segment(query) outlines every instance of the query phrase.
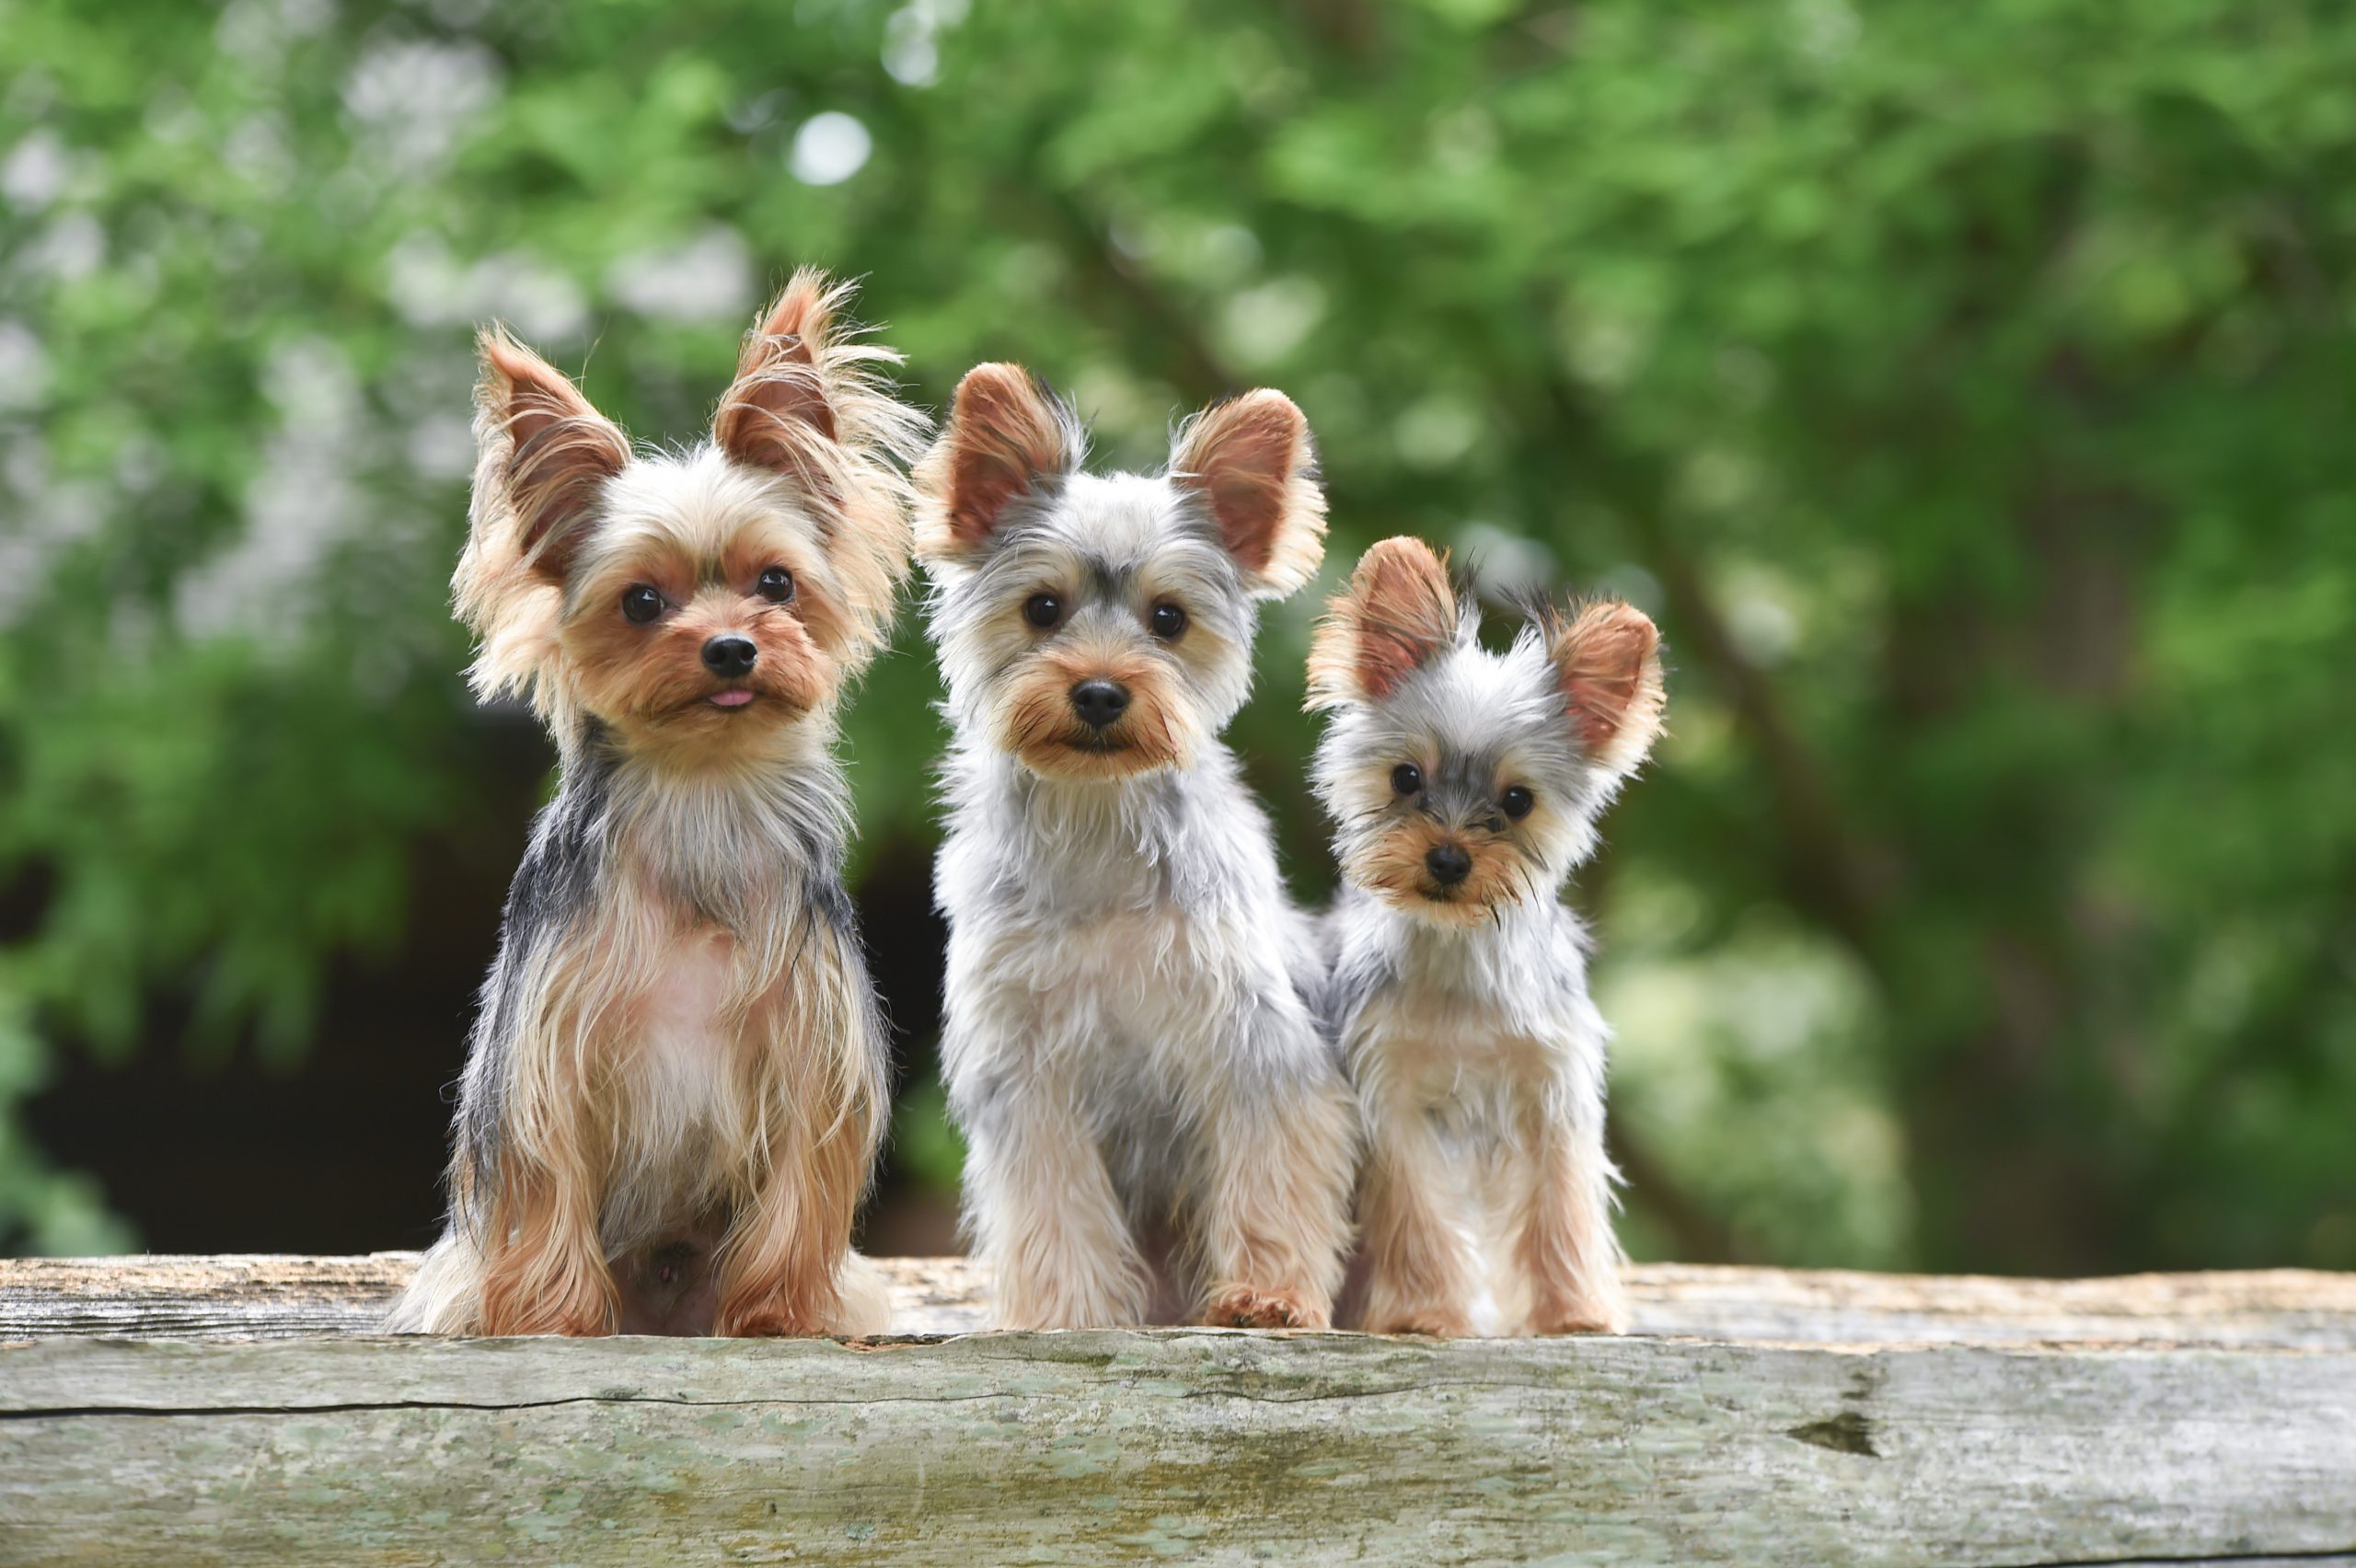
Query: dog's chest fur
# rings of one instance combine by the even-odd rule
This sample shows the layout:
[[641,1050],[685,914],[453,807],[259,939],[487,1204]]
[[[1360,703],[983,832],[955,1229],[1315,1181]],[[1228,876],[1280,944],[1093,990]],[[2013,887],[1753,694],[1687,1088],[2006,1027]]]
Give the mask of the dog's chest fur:
[[572,964],[566,991],[590,1026],[591,1072],[610,1086],[606,1137],[611,1178],[601,1228],[608,1249],[620,1250],[740,1200],[761,1155],[763,1115],[805,1070],[787,1038],[803,997],[843,955],[831,929],[838,917],[816,890],[826,882],[820,847],[798,825],[805,817],[781,810],[790,778],[759,789],[636,790],[626,772],[604,796],[594,831],[601,841],[597,875],[578,940],[560,944]]
[[939,898],[953,926],[953,965],[973,983],[971,1000],[1032,1019],[1024,1036],[1034,1066],[1054,1068],[1104,1106],[1131,1115],[1194,1095],[1232,1066],[1222,1059],[1256,1006],[1301,1006],[1299,986],[1313,964],[1303,927],[1282,897],[1268,824],[1221,755],[1184,773],[1159,773],[1120,785],[1044,785],[985,757],[968,757],[951,781],[957,807],[939,863]]
[[664,1159],[666,1151],[692,1151],[729,1117],[729,1084],[741,1072],[738,1053],[768,1046],[731,1001],[737,987],[733,940],[722,931],[702,927],[675,936],[635,1009],[614,1066],[628,1117],[618,1132],[629,1164]]
[[1494,1125],[1508,1116],[1516,1098],[1600,1068],[1605,1034],[1586,991],[1584,931],[1571,912],[1554,904],[1502,910],[1497,923],[1462,929],[1426,926],[1357,893],[1334,909],[1328,932],[1334,961],[1328,1017],[1357,1079],[1396,1102],[1433,1113],[1461,1131]]
[[1232,775],[1232,763],[1221,755],[1183,774],[1163,771],[1118,784],[1056,784],[1026,777],[990,759],[974,759],[953,790],[958,802],[939,866],[940,900],[952,920],[1021,929],[1038,941],[1070,942],[1074,969],[1094,969],[1093,959],[1128,946],[1114,934],[1183,945],[1168,955],[1179,967],[1231,965],[1235,954],[1204,949],[1207,940],[1247,933],[1255,919],[1282,905],[1267,820]]

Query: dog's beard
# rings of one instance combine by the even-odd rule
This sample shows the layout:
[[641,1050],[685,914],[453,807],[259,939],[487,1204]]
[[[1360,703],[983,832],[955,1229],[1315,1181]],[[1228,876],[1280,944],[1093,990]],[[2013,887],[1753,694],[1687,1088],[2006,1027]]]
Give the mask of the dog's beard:
[[1053,661],[1046,661],[1011,684],[1000,722],[1004,746],[1033,772],[1050,778],[1117,780],[1161,768],[1187,767],[1195,748],[1195,734],[1168,682],[1151,668],[1123,672],[1130,703],[1115,722],[1100,729],[1082,722],[1072,709],[1068,692],[1080,677]]
[[781,736],[832,705],[839,672],[834,663],[805,636],[766,636],[753,668],[739,677],[717,678],[701,662],[699,639],[689,637],[635,639],[602,627],[572,641],[580,657],[571,670],[580,709],[600,721],[633,751],[680,761],[759,755],[772,751]]
[[[1343,872],[1348,881],[1408,916],[1442,926],[1471,927],[1492,922],[1500,909],[1539,896],[1539,870],[1511,844],[1500,839],[1467,842],[1451,837],[1433,824],[1418,821],[1402,824],[1356,841],[1344,854]],[[1430,849],[1449,842],[1465,850],[1472,862],[1468,875],[1455,884],[1442,884],[1431,873],[1426,861]]]

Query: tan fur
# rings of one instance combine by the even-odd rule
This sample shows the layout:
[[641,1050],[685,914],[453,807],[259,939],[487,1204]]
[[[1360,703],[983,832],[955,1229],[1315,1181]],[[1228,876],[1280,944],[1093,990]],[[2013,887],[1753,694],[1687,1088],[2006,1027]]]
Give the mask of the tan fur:
[[881,374],[901,357],[884,347],[861,341],[839,321],[855,291],[849,282],[834,282],[814,269],[800,270],[745,340],[735,380],[718,404],[713,425],[714,441],[738,461],[787,475],[822,500],[829,521],[828,553],[836,563],[849,634],[835,656],[859,664],[884,642],[909,563],[911,492],[890,455],[912,449],[922,429],[922,419],[891,396]]
[[1309,664],[1308,707],[1314,711],[1353,701],[1379,701],[1435,651],[1457,637],[1460,609],[1448,576],[1447,558],[1415,537],[1395,536],[1372,546],[1359,560],[1347,589],[1331,600],[1314,636]]
[[1620,601],[1604,600],[1580,606],[1547,627],[1548,644],[1572,715],[1588,749],[1612,773],[1631,771],[1651,747],[1660,730],[1665,696],[1657,628],[1643,613]]
[[[890,399],[874,375],[891,352],[849,341],[836,321],[849,291],[803,271],[754,327],[704,447],[641,457],[554,370],[497,329],[485,333],[477,428],[482,446],[469,537],[455,582],[459,615],[483,640],[473,674],[481,690],[527,690],[573,766],[593,751],[600,762],[595,882],[583,905],[498,972],[513,1006],[493,1057],[498,1123],[481,1170],[453,1164],[454,1233],[437,1247],[395,1322],[442,1332],[609,1333],[642,1245],[693,1246],[715,1254],[717,1332],[747,1335],[880,1329],[881,1289],[848,1243],[884,1121],[884,1066],[860,956],[804,880],[836,871],[812,847],[842,836],[839,775],[828,751],[840,692],[883,641],[907,563],[907,490],[894,464],[913,447],[922,419]],[[750,638],[757,653],[750,674],[722,680],[702,663],[705,642],[724,631]],[[662,594],[664,613],[641,625],[622,614],[624,591],[641,583]],[[773,603],[757,585],[772,566],[791,572],[791,594]]]
[[[833,705],[848,672],[834,652],[845,645],[847,616],[829,603],[821,573],[807,567],[805,548],[788,539],[757,548],[733,538],[711,553],[726,563],[727,580],[707,585],[686,550],[667,544],[642,555],[605,563],[580,586],[580,596],[600,613],[571,619],[560,628],[564,698],[622,731],[635,754],[690,762],[715,747],[723,753],[745,745],[748,730],[792,724]],[[700,657],[704,642],[723,631],[745,635],[759,650],[753,674],[732,683],[754,693],[755,701],[741,710],[716,710],[707,699],[714,684]],[[653,626],[634,625],[612,611],[624,588],[635,582],[651,583],[680,607]],[[769,605],[751,590],[761,564],[782,564],[797,572],[797,597],[788,605]]]
[[1009,1213],[1022,1216],[993,1255],[995,1296],[993,1321],[1003,1328],[1032,1329],[1136,1325],[1149,1322],[1149,1275],[1099,1147],[1076,1108],[1068,1083],[1043,1081],[1023,1105],[1025,1134],[1015,1145],[1016,1159],[981,1177],[1006,1189]]
[[916,554],[926,561],[953,560],[971,552],[987,539],[1008,503],[1032,487],[1039,478],[1076,470],[1084,455],[1078,428],[1023,367],[1009,363],[985,363],[970,369],[958,384],[949,422],[913,472],[918,499],[916,515]]
[[1463,1234],[1451,1220],[1445,1195],[1454,1183],[1444,1154],[1425,1118],[1414,1114],[1385,1124],[1397,1132],[1369,1147],[1360,1182],[1359,1213],[1365,1252],[1376,1262],[1362,1318],[1368,1332],[1461,1336],[1474,1332],[1466,1306],[1482,1289],[1477,1262]]
[[[780,922],[761,941],[729,940],[653,878],[625,880],[534,986],[538,1003],[515,1050],[496,1203],[489,1210],[481,1332],[610,1332],[616,1301],[598,1233],[618,1178],[653,1185],[646,1201],[681,1222],[710,1210],[737,1216],[722,1245],[721,1332],[823,1332],[839,1318],[839,1277],[862,1184],[880,1142],[886,1093],[879,1065],[858,1050],[860,978],[833,932]],[[714,1029],[722,1041],[718,1080],[699,1089],[698,1123],[709,1146],[687,1173],[674,1167],[687,1131],[643,1058],[664,1045],[644,1028],[643,1003],[692,951],[716,950],[725,982]],[[629,857],[656,856],[666,826],[652,825]],[[792,908],[796,894],[781,886],[773,894],[780,909]]]
[[[843,1312],[841,1272],[858,1205],[880,1142],[884,1089],[879,1080],[845,1084],[823,1081],[827,1072],[865,1074],[849,1064],[796,1054],[801,1070],[785,1103],[770,1099],[771,1113],[749,1132],[759,1146],[742,1150],[745,1189],[734,1194],[739,1218],[723,1245],[716,1334],[768,1336],[829,1332]],[[808,1040],[829,1028],[849,1032],[850,1020],[827,1020],[808,984],[790,996],[780,1028],[784,1038]],[[756,1072],[744,1090],[750,1098],[768,1091]],[[827,1105],[840,1108],[830,1117],[816,1113]]]
[[[827,652],[846,674],[857,673],[884,643],[909,564],[909,489],[894,458],[913,450],[923,432],[923,417],[894,399],[880,373],[900,357],[840,323],[852,289],[808,269],[798,273],[745,339],[735,380],[718,403],[712,441],[747,471],[771,475],[800,496],[821,523],[829,611],[840,619]],[[550,721],[562,723],[572,701],[560,638],[569,603],[563,585],[583,512],[606,493],[633,455],[626,435],[596,413],[571,383],[497,327],[481,334],[482,375],[477,389],[478,459],[468,542],[453,582],[456,612],[479,640],[469,679],[479,695],[527,694]],[[691,515],[676,519],[687,547],[721,550],[727,540],[695,536],[727,519]]]
[[[1340,1043],[1358,1095],[1368,1149],[1358,1192],[1369,1278],[1362,1324],[1374,1331],[1461,1334],[1620,1332],[1627,1321],[1612,1216],[1615,1174],[1604,1147],[1604,1054],[1609,1033],[1587,990],[1585,929],[1557,901],[1562,881],[1595,847],[1595,821],[1658,732],[1662,698],[1657,633],[1639,611],[1611,602],[1549,617],[1498,654],[1471,637],[1439,556],[1414,539],[1393,539],[1369,551],[1321,628],[1312,665],[1311,706],[1341,709],[1318,753],[1318,790],[1336,821],[1344,876],[1369,898],[1341,900],[1329,917]],[[1470,873],[1449,887],[1430,877],[1426,857],[1443,845],[1464,852]],[[1530,792],[1513,817],[1505,807],[1514,788]]]
[[[595,1216],[588,1203],[596,1187],[590,1171],[518,1165],[491,1212],[492,1244],[486,1250],[479,1320],[464,1331],[495,1337],[531,1334],[595,1335],[613,1332],[618,1293],[596,1240]],[[576,1137],[562,1140],[564,1153],[581,1155]]]
[[453,582],[456,614],[481,641],[471,679],[483,696],[526,686],[536,670],[553,654],[553,621],[574,526],[595,502],[604,484],[629,462],[632,452],[624,433],[595,410],[571,382],[496,325],[479,334],[481,374],[475,393],[478,460],[471,496],[469,535]]
[[1558,1126],[1535,1113],[1525,1115],[1523,1187],[1514,1223],[1518,1234],[1514,1256],[1530,1292],[1527,1321],[1531,1332],[1542,1335],[1625,1332],[1629,1315],[1621,1275],[1624,1259],[1612,1223],[1611,1168],[1588,1155]]
[[1248,1090],[1228,1083],[1213,1112],[1226,1126],[1216,1146],[1218,1157],[1209,1172],[1207,1200],[1196,1220],[1207,1284],[1198,1317],[1205,1324],[1253,1327],[1324,1328],[1329,1325],[1339,1273],[1330,1193],[1357,1161],[1358,1128],[1345,1101],[1303,1096],[1278,1110],[1257,1101]]
[[1184,427],[1172,458],[1171,478],[1198,490],[1205,497],[1229,550],[1244,569],[1253,592],[1265,596],[1284,597],[1310,581],[1322,559],[1326,508],[1307,421],[1298,407],[1280,392],[1260,388],[1203,410]]
[[[1477,926],[1489,920],[1496,905],[1542,894],[1530,884],[1528,864],[1507,838],[1473,828],[1452,830],[1428,819],[1412,818],[1345,855],[1342,870],[1350,881],[1394,905],[1411,907],[1426,918],[1449,924]],[[1449,844],[1467,851],[1472,867],[1464,881],[1445,888],[1431,879],[1425,860],[1431,848]]]
[[[1188,767],[1200,738],[1191,709],[1173,689],[1161,661],[1130,649],[1080,647],[1044,651],[1010,686],[1005,717],[1007,747],[1043,776],[1073,778],[1118,778],[1162,767]],[[1100,732],[1078,721],[1068,697],[1075,685],[1100,676],[1125,686],[1131,695],[1130,708],[1113,724]]]
[[[1370,1332],[1446,1335],[1621,1332],[1628,1320],[1619,1273],[1624,1261],[1612,1224],[1614,1171],[1597,1137],[1566,1124],[1549,1052],[1540,1041],[1488,1032],[1501,1008],[1434,995],[1393,1003],[1357,1050],[1368,1138],[1357,1201],[1370,1276],[1360,1324]],[[1468,1010],[1484,1020],[1472,1034],[1464,1032]]]

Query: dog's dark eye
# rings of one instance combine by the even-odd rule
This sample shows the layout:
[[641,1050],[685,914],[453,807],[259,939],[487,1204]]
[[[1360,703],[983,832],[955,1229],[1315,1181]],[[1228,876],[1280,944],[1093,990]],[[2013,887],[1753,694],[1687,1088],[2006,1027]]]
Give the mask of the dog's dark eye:
[[761,571],[756,584],[758,595],[769,603],[780,605],[790,602],[794,597],[795,584],[791,571],[779,566],[770,566]]
[[1034,627],[1044,629],[1056,626],[1062,617],[1063,606],[1056,594],[1042,593],[1034,595],[1025,602],[1023,611],[1026,620]]
[[1189,623],[1186,612],[1177,605],[1163,603],[1154,606],[1149,615],[1149,626],[1154,636],[1165,641],[1173,641],[1184,633]]
[[649,584],[636,583],[625,589],[621,597],[621,607],[626,619],[637,624],[646,624],[655,619],[664,608],[664,601],[659,592]]
[[1503,811],[1507,817],[1517,820],[1526,817],[1534,807],[1534,795],[1528,788],[1514,785],[1504,791],[1500,802]]
[[1394,790],[1401,796],[1411,796],[1420,793],[1423,788],[1423,777],[1419,767],[1413,764],[1401,764],[1392,770],[1391,779]]

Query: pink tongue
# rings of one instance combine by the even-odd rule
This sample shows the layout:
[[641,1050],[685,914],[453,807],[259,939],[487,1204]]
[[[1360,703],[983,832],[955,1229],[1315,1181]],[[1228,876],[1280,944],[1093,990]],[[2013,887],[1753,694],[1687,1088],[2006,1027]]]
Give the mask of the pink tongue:
[[725,708],[733,708],[742,706],[752,699],[752,693],[745,690],[729,690],[713,695],[710,699],[714,705]]

